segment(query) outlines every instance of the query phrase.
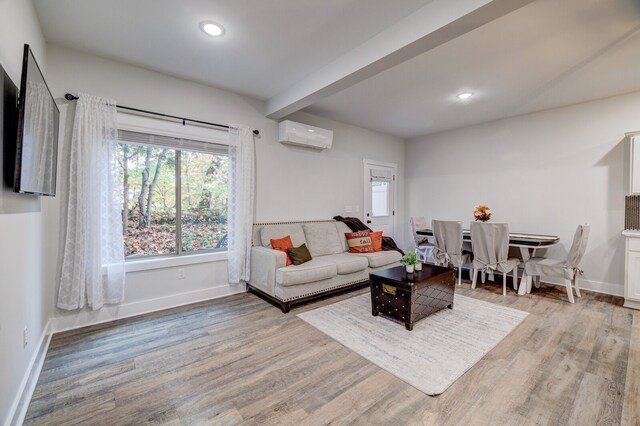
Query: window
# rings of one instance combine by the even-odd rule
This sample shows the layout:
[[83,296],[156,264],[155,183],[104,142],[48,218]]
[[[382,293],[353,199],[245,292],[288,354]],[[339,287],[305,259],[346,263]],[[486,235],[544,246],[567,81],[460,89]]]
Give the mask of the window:
[[225,250],[227,238],[227,198],[228,154],[226,146],[156,135],[120,130],[119,135],[118,154],[123,205],[122,211],[125,254],[128,258],[157,255],[186,254],[214,250]]
[[384,181],[372,181],[371,186],[372,198],[371,196],[372,203],[371,210],[372,216],[376,217],[389,216],[389,198],[390,182]]

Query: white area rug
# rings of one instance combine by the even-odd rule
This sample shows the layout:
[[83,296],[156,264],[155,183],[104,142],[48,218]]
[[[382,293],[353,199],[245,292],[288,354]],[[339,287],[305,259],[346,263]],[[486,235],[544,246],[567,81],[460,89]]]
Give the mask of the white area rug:
[[297,315],[302,319],[350,349],[428,395],[437,395],[443,392],[503,339],[525,319],[529,313],[455,294],[453,310],[445,309],[414,324],[413,331],[407,331],[403,325],[379,316],[371,316],[370,294],[365,294]]

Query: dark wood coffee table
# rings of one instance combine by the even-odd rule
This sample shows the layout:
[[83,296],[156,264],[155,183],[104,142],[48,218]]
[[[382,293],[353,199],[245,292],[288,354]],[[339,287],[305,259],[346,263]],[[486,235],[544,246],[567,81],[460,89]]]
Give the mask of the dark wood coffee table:
[[372,315],[382,314],[404,323],[407,330],[412,330],[414,323],[444,308],[453,309],[456,277],[454,269],[445,267],[423,264],[423,270],[408,274],[404,265],[379,271],[370,274],[371,297],[372,307]]

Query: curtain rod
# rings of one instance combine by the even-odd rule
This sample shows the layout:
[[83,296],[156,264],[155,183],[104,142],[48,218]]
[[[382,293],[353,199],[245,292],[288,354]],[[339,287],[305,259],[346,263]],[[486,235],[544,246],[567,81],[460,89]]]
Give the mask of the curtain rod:
[[[189,122],[207,125],[228,129],[230,128],[230,126],[221,124],[192,119],[161,113],[146,110],[124,106],[116,105],[117,108],[158,116],[180,120],[184,126],[187,122]],[[69,101],[74,101],[79,99],[78,96],[73,95],[67,92],[64,97]],[[259,130],[253,130],[254,135],[259,135]]]

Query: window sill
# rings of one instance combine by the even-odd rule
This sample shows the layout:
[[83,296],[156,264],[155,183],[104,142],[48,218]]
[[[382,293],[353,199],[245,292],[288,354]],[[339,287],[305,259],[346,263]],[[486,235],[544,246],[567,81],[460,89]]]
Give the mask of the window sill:
[[125,270],[127,273],[132,272],[136,272],[148,270],[168,268],[197,264],[224,261],[228,258],[226,250],[225,252],[215,252],[211,253],[195,254],[176,256],[167,256],[139,259],[133,259],[125,261]]

